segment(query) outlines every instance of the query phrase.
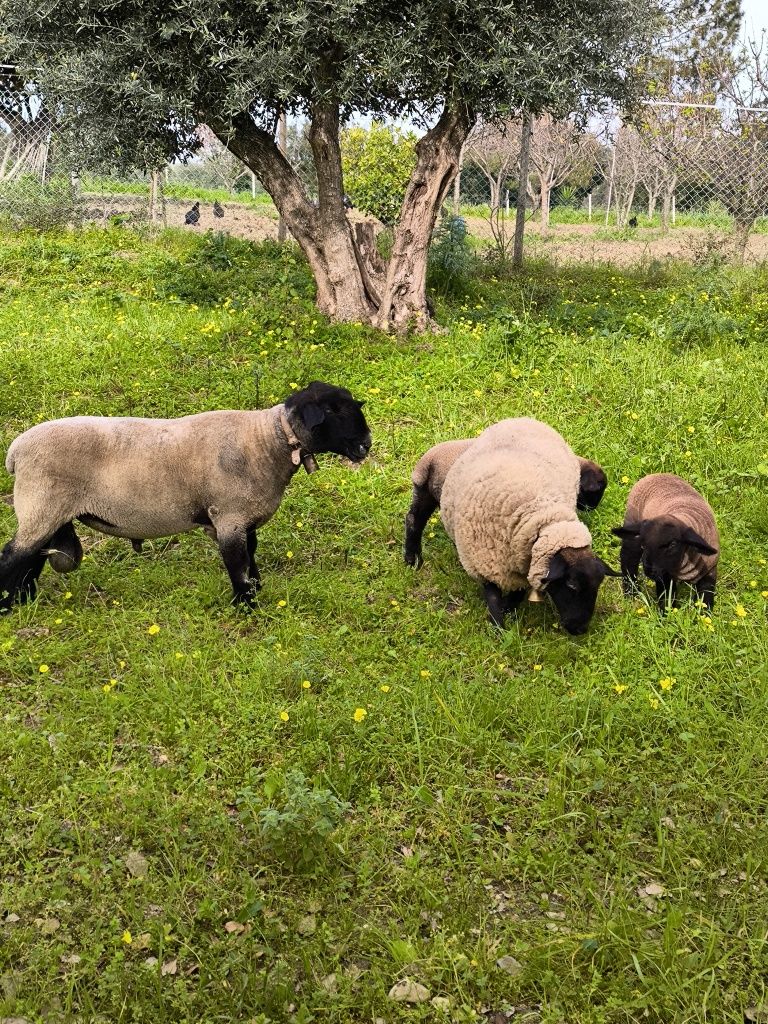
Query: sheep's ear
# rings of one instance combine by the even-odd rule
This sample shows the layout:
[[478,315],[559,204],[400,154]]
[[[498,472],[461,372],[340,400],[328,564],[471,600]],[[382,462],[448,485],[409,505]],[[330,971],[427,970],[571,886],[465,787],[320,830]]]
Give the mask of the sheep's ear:
[[598,558],[598,561],[602,567],[604,571],[606,576],[612,577],[621,578],[622,574],[621,572],[614,569],[610,566],[602,559]]
[[627,539],[638,538],[640,531],[640,523],[625,523],[623,526],[612,529],[612,533],[620,538]]
[[297,411],[305,426],[310,430],[317,426],[325,420],[325,412],[320,405],[314,402],[308,402],[299,408]]
[[548,584],[562,578],[566,575],[567,567],[566,562],[560,553],[556,553],[550,561],[548,572],[543,581],[544,586]]
[[713,555],[718,553],[718,550],[710,545],[695,531],[691,527],[686,527],[682,533],[682,541],[687,545],[706,555]]

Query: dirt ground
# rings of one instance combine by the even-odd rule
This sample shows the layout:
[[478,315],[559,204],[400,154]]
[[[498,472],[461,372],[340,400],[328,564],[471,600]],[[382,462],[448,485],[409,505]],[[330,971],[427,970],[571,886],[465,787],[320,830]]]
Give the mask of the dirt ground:
[[[715,251],[724,244],[723,233],[702,228],[680,227],[666,234],[657,229],[638,228],[626,232],[626,237],[615,237],[617,232],[596,222],[591,224],[554,224],[545,232],[537,222],[526,225],[526,248],[529,256],[543,256],[562,262],[607,262],[619,265],[628,265],[651,260],[681,259],[690,260]],[[199,224],[185,229],[192,231],[216,230],[254,241],[278,238],[278,218],[273,206],[255,208],[235,202],[223,202],[224,218],[214,218],[212,203],[201,202]],[[104,222],[113,214],[132,214],[138,219],[146,219],[146,196],[111,195],[87,198],[88,218],[96,222]],[[185,227],[184,215],[192,206],[192,200],[168,200],[166,204],[166,226]],[[752,263],[768,259],[768,235],[752,233],[746,258]],[[467,224],[470,235],[489,242],[491,235],[489,223],[480,218],[468,217]],[[350,216],[352,220],[365,218],[352,211]]]

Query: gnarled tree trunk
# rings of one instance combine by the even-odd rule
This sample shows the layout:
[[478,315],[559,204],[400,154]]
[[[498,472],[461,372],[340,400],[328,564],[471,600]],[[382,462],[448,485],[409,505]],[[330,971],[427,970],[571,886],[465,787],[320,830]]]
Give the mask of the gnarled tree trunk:
[[422,330],[428,327],[431,319],[427,304],[426,285],[427,255],[437,216],[450,186],[459,169],[462,148],[473,124],[473,117],[465,107],[447,106],[435,126],[420,139],[416,146],[417,163],[408,185],[395,234],[379,309],[374,323],[382,329],[401,331],[412,327]]
[[373,229],[351,224],[345,210],[339,133],[340,122],[338,105],[326,100],[313,106],[309,135],[318,181],[318,204],[311,203],[298,177],[269,132],[257,126],[248,113],[236,115],[230,124],[209,116],[206,121],[225,146],[258,176],[309,262],[317,287],[317,307],[334,321],[366,322],[388,330],[425,329],[430,322],[426,293],[427,253],[438,212],[458,168],[462,148],[473,122],[467,110],[447,108],[435,126],[416,144],[417,163],[408,186],[394,240],[392,255],[385,268],[377,252]]

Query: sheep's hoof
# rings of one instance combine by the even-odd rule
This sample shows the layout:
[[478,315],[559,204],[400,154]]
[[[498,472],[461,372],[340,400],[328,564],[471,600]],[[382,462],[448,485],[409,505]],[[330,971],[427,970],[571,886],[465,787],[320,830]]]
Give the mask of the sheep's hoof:
[[246,612],[250,612],[256,609],[255,594],[253,588],[252,590],[236,593],[232,599],[232,604]]
[[404,552],[404,563],[414,568],[420,568],[423,563],[423,558],[421,552],[406,549]]

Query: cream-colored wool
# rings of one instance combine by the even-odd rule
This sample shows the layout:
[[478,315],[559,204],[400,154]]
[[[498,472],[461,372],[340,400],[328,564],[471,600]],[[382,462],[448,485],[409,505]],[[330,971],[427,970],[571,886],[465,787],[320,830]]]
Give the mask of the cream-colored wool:
[[[253,411],[215,411],[168,420],[119,417],[78,417],[51,421],[34,426],[14,440],[7,453],[6,468],[15,475],[14,504],[19,524],[17,543],[32,547],[45,541],[57,527],[77,518],[107,534],[129,538],[155,538],[193,530],[207,517],[217,532],[260,526],[276,512],[288,483],[297,470],[281,418],[287,415],[283,404],[268,409]],[[302,424],[288,414],[288,422],[300,441],[308,444],[308,435]]]
[[687,552],[676,578],[681,581],[693,583],[711,574],[716,568],[719,558],[720,539],[711,507],[693,486],[678,476],[671,474],[653,474],[643,478],[635,484],[629,493],[624,521],[625,525],[637,524],[644,520],[670,516],[697,532],[705,542],[717,550],[719,554],[707,555],[690,548]]
[[490,427],[454,461],[444,480],[441,503],[443,524],[455,543],[461,563],[472,578],[497,584],[503,592],[531,587],[541,590],[553,555],[564,548],[587,548],[591,543],[590,531],[577,519],[576,502],[580,477],[580,462],[563,438],[549,426],[529,418],[504,420]]
[[[469,447],[476,443],[478,438],[460,439],[439,443],[428,450],[418,461],[413,470],[411,479],[414,485],[420,487],[426,487],[439,506],[441,500],[442,489],[448,472],[458,457],[466,452]],[[577,456],[580,467],[590,467],[600,472],[601,468],[597,463]]]

